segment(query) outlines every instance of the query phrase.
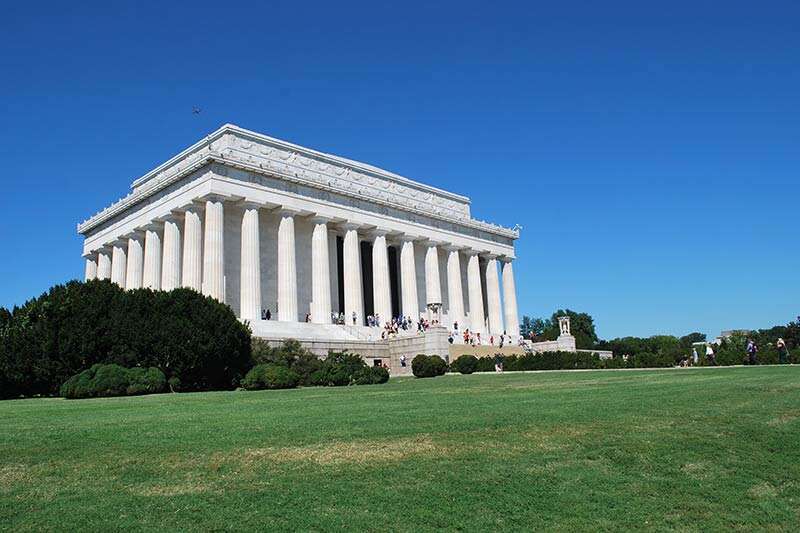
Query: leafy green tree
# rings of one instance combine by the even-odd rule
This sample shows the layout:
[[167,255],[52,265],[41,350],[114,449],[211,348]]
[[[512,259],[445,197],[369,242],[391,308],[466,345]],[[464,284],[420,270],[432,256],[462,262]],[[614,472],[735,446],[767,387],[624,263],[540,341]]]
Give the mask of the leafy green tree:
[[520,327],[520,335],[527,339],[531,337],[533,323],[532,325],[533,321],[530,316],[524,315],[521,322]]
[[170,380],[178,379],[183,390],[229,389],[236,386],[250,366],[250,329],[238,320],[228,306],[189,289],[182,288],[167,292],[144,289],[126,291],[108,281],[94,280],[87,282],[74,281],[52,287],[48,292],[14,309],[0,332],[0,397],[57,394],[60,386],[71,376],[98,363],[159,368]]
[[692,344],[698,342],[706,342],[707,338],[706,334],[701,333],[697,332],[694,332],[680,338],[680,343],[684,346],[691,347]]

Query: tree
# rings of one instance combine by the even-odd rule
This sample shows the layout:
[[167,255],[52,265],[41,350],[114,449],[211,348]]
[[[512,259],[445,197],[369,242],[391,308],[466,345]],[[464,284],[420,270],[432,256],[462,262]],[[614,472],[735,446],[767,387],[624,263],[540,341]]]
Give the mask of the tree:
[[73,281],[53,287],[46,293],[13,310],[5,325],[0,328],[0,396],[5,397],[57,394],[60,386],[70,377],[98,363],[119,365],[128,368],[138,366],[159,368],[171,381],[180,380],[181,390],[208,390],[234,388],[250,366],[250,330],[240,322],[227,305],[183,287],[169,292],[144,289],[126,291],[108,281],[94,280],[86,282]]
[[689,347],[694,343],[705,342],[707,338],[706,334],[701,333],[697,332],[694,332],[680,338],[680,341],[682,345]]
[[540,318],[532,318],[526,315],[524,315],[520,327],[520,333],[524,338],[529,339],[536,337],[540,337],[543,333],[546,327],[546,321]]

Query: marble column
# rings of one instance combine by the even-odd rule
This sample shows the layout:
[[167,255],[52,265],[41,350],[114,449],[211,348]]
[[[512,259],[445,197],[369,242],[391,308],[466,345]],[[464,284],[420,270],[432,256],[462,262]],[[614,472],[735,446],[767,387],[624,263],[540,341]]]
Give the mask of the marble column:
[[259,204],[245,202],[241,228],[241,246],[240,317],[246,320],[255,321],[261,319],[261,293],[259,211]]
[[438,251],[438,245],[434,242],[428,242],[425,259],[426,285],[426,304],[438,303],[442,304],[441,284],[439,268]]
[[486,276],[487,303],[489,318],[489,334],[496,336],[501,335],[504,331],[502,315],[502,311],[499,280],[498,273],[498,262],[495,255],[488,255],[486,265]]
[[519,337],[519,322],[515,284],[512,262],[511,258],[504,258],[502,262],[502,276],[503,294],[505,317],[505,326],[508,334],[514,337]]
[[447,275],[448,297],[449,308],[448,315],[452,326],[457,321],[459,325],[459,330],[463,331],[464,327],[464,310],[461,271],[459,247],[448,246]]
[[125,281],[127,265],[126,250],[126,242],[121,240],[119,241],[115,241],[112,245],[111,278],[112,283],[115,283],[125,289]]
[[109,252],[107,248],[103,248],[98,251],[97,275],[97,279],[104,280],[110,279],[111,275],[111,257]]
[[403,316],[418,320],[420,311],[418,299],[414,244],[414,237],[408,236],[402,236],[400,239],[402,243],[400,256],[401,270],[401,299]]
[[386,231],[382,230],[375,230],[373,243],[372,256],[373,280],[373,293],[374,311],[378,318],[381,326],[390,321],[392,317],[391,292]]
[[138,289],[142,287],[143,277],[143,246],[142,242],[143,236],[138,232],[128,237],[127,263],[126,276],[126,289]]
[[85,258],[85,281],[95,280],[98,276],[98,262],[96,254],[88,254],[84,256]]
[[464,253],[469,257],[467,269],[468,275],[468,296],[469,308],[470,330],[475,333],[485,334],[484,317],[483,298],[481,284],[479,258],[476,251],[470,250]]
[[331,289],[329,249],[328,220],[322,217],[315,217],[311,220],[314,224],[312,236],[312,285],[311,322],[318,324],[331,324]]
[[345,224],[341,227],[345,232],[343,247],[344,298],[345,320],[346,324],[353,325],[353,313],[356,317],[355,325],[364,325],[364,309],[361,264],[360,243],[357,231],[358,225],[352,224]]
[[203,266],[202,293],[216,299],[221,302],[225,301],[224,243],[224,212],[223,201],[221,197],[213,196],[206,199],[205,206],[205,226],[203,250]]
[[161,286],[161,238],[156,225],[152,224],[145,227],[144,267],[143,270],[143,287],[155,290],[160,290]]
[[181,273],[181,238],[179,225],[180,221],[174,214],[163,218],[164,224],[163,253],[162,268],[161,289],[167,291],[180,287]]
[[202,288],[202,246],[203,238],[201,216],[201,208],[198,206],[190,206],[185,209],[184,218],[183,252],[182,265],[182,286],[193,289],[200,292]]
[[290,210],[282,210],[278,212],[281,217],[278,228],[277,289],[278,295],[278,321],[298,322],[298,301],[297,282],[294,217],[296,213]]

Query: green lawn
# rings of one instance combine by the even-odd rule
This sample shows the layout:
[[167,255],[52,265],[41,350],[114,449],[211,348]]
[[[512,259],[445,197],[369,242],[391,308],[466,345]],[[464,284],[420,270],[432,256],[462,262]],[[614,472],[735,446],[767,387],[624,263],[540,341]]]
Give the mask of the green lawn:
[[609,371],[457,376],[420,380],[399,378],[386,385],[256,392],[223,392],[75,401],[40,399],[0,402],[0,530],[196,530],[337,529],[406,530],[584,529],[797,530],[800,519],[800,366],[616,372]]

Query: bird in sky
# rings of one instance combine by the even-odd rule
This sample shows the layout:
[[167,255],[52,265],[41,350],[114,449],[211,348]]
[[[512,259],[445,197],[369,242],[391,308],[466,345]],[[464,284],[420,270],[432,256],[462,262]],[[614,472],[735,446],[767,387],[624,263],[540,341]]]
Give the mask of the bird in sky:
[[200,114],[201,110],[201,108],[196,106],[194,106],[192,110],[192,113],[196,115]]

